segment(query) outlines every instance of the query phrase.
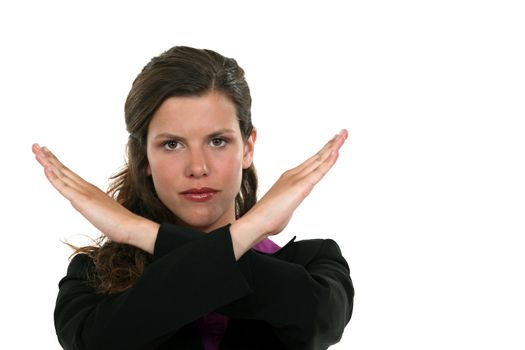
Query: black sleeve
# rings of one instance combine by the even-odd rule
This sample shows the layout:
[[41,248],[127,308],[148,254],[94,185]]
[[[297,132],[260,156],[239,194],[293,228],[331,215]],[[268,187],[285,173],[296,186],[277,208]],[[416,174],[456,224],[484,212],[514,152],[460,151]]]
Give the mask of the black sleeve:
[[71,261],[66,276],[59,282],[59,290],[55,310],[55,326],[60,343],[66,350],[94,349],[98,350],[111,349],[144,349],[153,348],[158,341],[205,314],[251,293],[252,291],[235,259],[228,227],[206,235],[178,229],[174,225],[161,226],[155,248],[154,262],[147,267],[138,282],[127,291],[109,296],[98,294],[87,284],[86,272],[92,261],[85,255],[78,255]]
[[[314,350],[325,349],[339,341],[352,314],[354,292],[348,265],[335,241],[329,239],[325,240],[315,239],[288,243],[279,252],[272,254],[263,254],[251,250],[243,255],[238,264],[252,292],[246,296],[224,306],[216,311],[231,317],[264,321],[270,324],[287,349]],[[160,254],[165,254],[179,245],[197,237],[191,233],[183,236],[172,234],[162,235],[157,243],[162,247],[155,250]],[[171,225],[164,225],[164,230],[169,230]],[[218,231],[229,229],[225,227]]]
[[286,245],[278,254],[267,255],[251,251],[245,254],[239,261],[242,271],[251,285],[252,293],[219,309],[220,312],[233,317],[263,320],[272,325],[277,335],[288,349],[315,350],[325,349],[339,341],[352,314],[354,291],[347,264],[334,240],[308,240]]

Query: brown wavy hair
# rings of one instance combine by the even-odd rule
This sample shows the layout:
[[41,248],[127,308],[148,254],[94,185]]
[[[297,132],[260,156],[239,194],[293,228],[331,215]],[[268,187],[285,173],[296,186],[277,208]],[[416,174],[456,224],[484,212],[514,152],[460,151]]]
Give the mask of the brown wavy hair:
[[[177,218],[158,198],[151,177],[146,173],[148,163],[146,149],[148,127],[156,111],[167,98],[178,96],[202,96],[211,91],[221,92],[233,102],[243,139],[247,140],[253,129],[251,118],[251,94],[243,70],[234,59],[225,57],[211,50],[180,46],[176,46],[153,58],[140,72],[133,83],[125,104],[125,121],[129,136],[126,149],[127,159],[123,167],[111,177],[107,193],[130,211],[159,223],[164,222],[175,223]],[[131,287],[142,274],[146,266],[151,262],[152,256],[146,252],[133,246],[113,242],[102,236],[91,246],[76,248],[75,253],[88,253],[95,263],[91,280],[98,293],[110,294],[123,291]],[[243,170],[240,190],[235,200],[236,215],[240,217],[256,203],[257,177],[253,163],[250,168]]]

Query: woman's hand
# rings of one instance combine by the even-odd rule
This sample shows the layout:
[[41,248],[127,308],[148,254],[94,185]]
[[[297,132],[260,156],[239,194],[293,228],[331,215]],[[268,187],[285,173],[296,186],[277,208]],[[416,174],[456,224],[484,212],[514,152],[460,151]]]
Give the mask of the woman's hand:
[[46,177],[56,190],[70,201],[73,207],[106,236],[116,242],[130,244],[149,252],[153,253],[154,244],[158,230],[158,224],[137,215],[128,210],[97,187],[86,181],[62,164],[51,151],[34,143],[32,150],[38,162],[43,166]]
[[298,166],[285,172],[263,197],[241,218],[232,224],[230,228],[234,245],[238,244],[241,248],[235,252],[237,258],[253,245],[268,236],[277,234],[285,228],[299,204],[308,196],[314,187],[334,165],[338,157],[339,150],[348,136],[348,131],[344,129],[331,140],[317,153]]

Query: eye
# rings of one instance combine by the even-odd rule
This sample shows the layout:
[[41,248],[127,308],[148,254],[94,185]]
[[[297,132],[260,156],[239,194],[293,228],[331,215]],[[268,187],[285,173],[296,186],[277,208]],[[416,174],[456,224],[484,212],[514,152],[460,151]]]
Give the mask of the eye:
[[210,145],[215,148],[221,148],[225,146],[227,142],[224,138],[216,137],[214,138],[212,138],[210,142]]
[[171,151],[180,148],[181,146],[180,142],[179,142],[175,140],[167,140],[162,143],[162,145],[166,150]]

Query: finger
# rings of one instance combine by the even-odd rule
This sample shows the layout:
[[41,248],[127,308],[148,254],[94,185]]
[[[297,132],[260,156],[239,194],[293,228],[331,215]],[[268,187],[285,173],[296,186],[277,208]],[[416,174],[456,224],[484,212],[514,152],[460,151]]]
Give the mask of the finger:
[[67,184],[67,182],[62,178],[58,177],[54,170],[49,166],[44,167],[44,172],[48,180],[55,189],[68,200],[72,200],[78,192],[75,188]]
[[335,143],[334,141],[334,149],[332,150],[338,151],[340,151],[339,150],[348,138],[348,132],[346,129],[342,129],[338,135],[339,137]]
[[64,165],[50,150],[45,147],[41,147],[39,152],[44,166],[49,165],[57,177],[62,179],[72,186],[76,185],[81,186],[87,182],[79,176]]
[[348,135],[347,131],[343,129],[331,142],[329,147],[323,149],[317,156],[314,160],[303,166],[301,171],[297,173],[301,176],[306,176],[324,163],[330,159],[333,154],[338,152],[341,147],[344,143]]
[[57,174],[55,169],[51,166],[47,166],[43,169],[47,178],[53,187],[63,196],[70,201],[74,205],[75,202],[82,201],[89,197],[95,187],[82,179],[83,183],[79,183],[73,179],[70,178],[67,174],[59,173]]
[[84,186],[88,183],[62,164],[51,151],[44,147],[40,147],[37,145],[33,147],[35,152],[36,158],[44,168],[46,176],[55,188],[65,195],[64,188],[69,187],[67,194],[68,199],[73,194],[70,190],[75,190],[78,192],[82,191]]
[[63,173],[70,172],[70,170],[53,154],[50,150],[43,146],[42,151],[42,152],[45,156],[45,157],[54,168],[59,171]]
[[34,143],[33,145],[32,143],[32,151],[35,155],[36,153],[40,148],[40,147],[38,143]]
[[38,162],[43,166],[45,171],[47,170],[47,174],[52,174],[51,179],[56,177],[61,178],[65,175],[60,171],[61,164],[56,158],[52,159],[50,151],[49,151],[44,147],[35,146],[35,155]]
[[36,143],[32,145],[32,150],[34,154],[37,161],[45,168],[45,166],[49,165],[49,162],[46,157],[42,150],[42,148]]
[[316,154],[309,158],[298,166],[291,170],[292,173],[297,173],[301,172],[312,164],[316,162],[319,162],[323,157],[323,156],[326,152],[332,145],[338,136],[339,135],[335,135],[332,139],[325,144]]
[[54,161],[52,158],[52,153],[45,147],[41,147],[37,144],[33,144],[33,154],[34,152],[36,158],[42,166],[51,166],[56,167],[56,158]]
[[345,129],[343,129],[331,140],[315,155],[305,162],[299,167],[299,171],[304,171],[308,172],[314,169],[318,166],[328,158],[332,152],[337,151],[341,148],[342,144],[344,143],[348,136],[348,131]]
[[339,154],[340,153],[336,151],[331,153],[329,157],[322,163],[318,167],[314,169],[309,173],[305,175],[304,180],[308,182],[312,186],[314,186],[324,177],[337,161]]

